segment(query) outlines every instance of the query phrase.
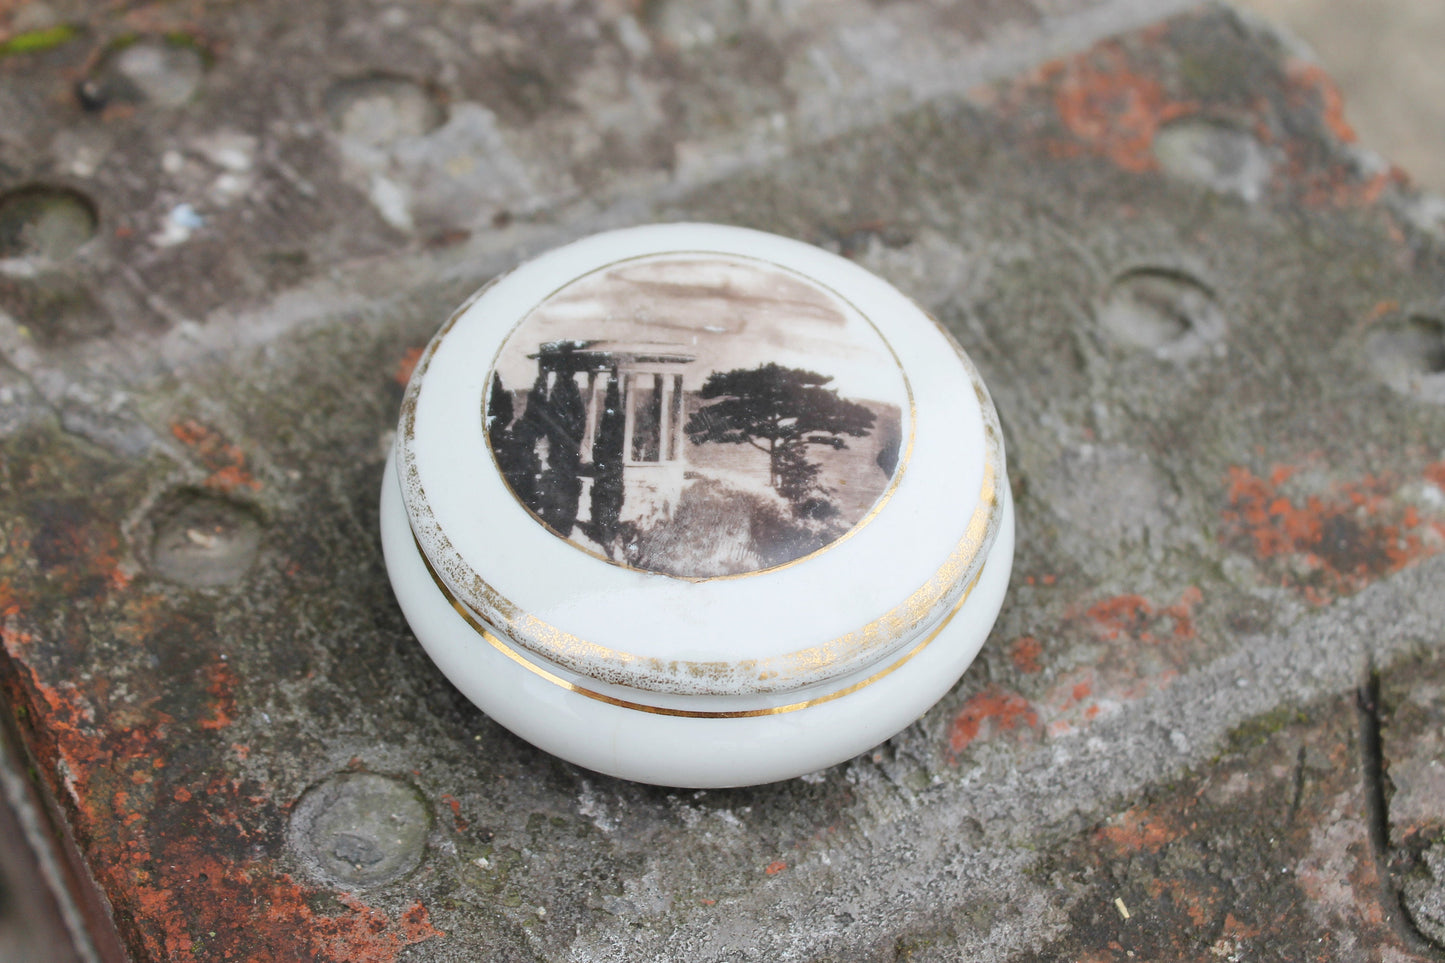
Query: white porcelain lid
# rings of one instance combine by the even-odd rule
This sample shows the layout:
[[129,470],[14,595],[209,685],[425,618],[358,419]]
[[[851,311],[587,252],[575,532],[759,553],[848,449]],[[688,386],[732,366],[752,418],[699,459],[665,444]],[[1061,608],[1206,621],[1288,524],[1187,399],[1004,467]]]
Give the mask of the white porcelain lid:
[[482,289],[442,327],[417,364],[401,412],[397,466],[413,533],[436,577],[460,604],[529,656],[598,682],[677,694],[740,695],[789,691],[855,672],[901,648],[956,607],[979,571],[998,528],[1005,469],[996,413],[976,370],[946,332],[896,289],[846,259],[793,240],[735,227],[675,223],[593,235],[534,259]]

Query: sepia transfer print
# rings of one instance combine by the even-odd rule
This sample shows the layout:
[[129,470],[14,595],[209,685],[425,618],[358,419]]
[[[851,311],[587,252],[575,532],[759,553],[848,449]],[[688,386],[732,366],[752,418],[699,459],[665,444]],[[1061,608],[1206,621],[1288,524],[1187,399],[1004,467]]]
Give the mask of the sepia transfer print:
[[775,567],[817,552],[865,522],[892,486],[909,429],[908,387],[892,353],[870,321],[830,291],[780,267],[742,257],[678,253],[622,262],[582,277],[556,292],[530,312],[511,333],[494,363],[482,406],[488,445],[511,492],[549,530],[582,549],[631,568],[693,578],[741,575]]

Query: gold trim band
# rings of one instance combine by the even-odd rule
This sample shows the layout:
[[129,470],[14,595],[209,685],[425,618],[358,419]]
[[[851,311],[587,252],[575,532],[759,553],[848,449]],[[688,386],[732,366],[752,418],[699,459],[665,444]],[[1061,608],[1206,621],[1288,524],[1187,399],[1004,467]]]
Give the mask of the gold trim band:
[[577,685],[527,660],[504,642],[453,595],[433,568],[415,537],[413,545],[437,588],[461,618],[497,651],[525,669],[555,685],[588,698],[616,707],[665,716],[701,719],[726,719],[749,718],[783,714],[830,702],[858,691],[876,682],[900,668],[936,639],[960,611],[980,579],[986,566],[980,568],[953,608],[925,638],[892,664],[863,680],[827,695],[782,706],[750,710],[718,711],[689,710],[648,705],[618,698]]

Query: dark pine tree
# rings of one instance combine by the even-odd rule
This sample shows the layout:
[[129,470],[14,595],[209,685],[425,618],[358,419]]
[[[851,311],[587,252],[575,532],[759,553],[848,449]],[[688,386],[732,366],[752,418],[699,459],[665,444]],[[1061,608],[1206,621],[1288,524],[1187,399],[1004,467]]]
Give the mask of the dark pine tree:
[[574,376],[559,372],[539,416],[546,441],[546,463],[538,481],[538,507],[534,509],[547,525],[564,537],[570,536],[577,517],[581,490],[580,461],[581,438],[585,428],[586,410]]
[[512,397],[499,376],[494,374],[485,411],[484,422],[489,443],[500,472],[515,495],[526,504],[534,497],[535,476],[537,470],[536,459],[529,446],[524,447],[520,444],[513,427],[514,405]]
[[621,404],[619,378],[614,371],[609,378],[604,404],[592,450],[593,470],[593,484],[591,492],[591,538],[600,544],[611,558],[624,498],[624,436],[625,420]]
[[494,374],[492,380],[484,417],[484,424],[490,446],[499,469],[509,487],[519,500],[530,506],[535,497],[536,480],[539,466],[532,441],[521,422],[516,422],[514,400],[499,376]]
[[533,403],[529,397],[527,410],[521,418],[515,418],[515,404],[511,392],[506,389],[499,376],[494,375],[487,405],[486,429],[497,464],[513,494],[530,509],[535,511],[540,464],[537,452],[537,438],[533,421],[527,417]]
[[805,370],[769,363],[753,368],[710,373],[702,388],[701,397],[717,400],[697,410],[684,427],[694,445],[709,442],[752,445],[769,456],[769,484],[798,509],[806,505],[814,513],[822,487],[816,480],[821,468],[805,456],[810,444],[844,450],[847,446],[844,436],[863,437],[871,433],[876,416],[865,406],[838,396],[837,389],[825,387],[832,377]]
[[544,496],[541,486],[543,459],[548,443],[548,390],[545,372],[540,372],[526,398],[526,403],[521,417],[516,419],[512,429],[513,440],[517,457],[518,485],[513,486],[516,494],[533,513],[541,516]]
[[492,381],[485,413],[488,436],[494,450],[501,447],[501,443],[508,431],[514,418],[514,406],[510,392],[506,390],[499,375],[493,374]]
[[821,471],[821,466],[807,459],[805,445],[780,445],[772,451],[774,485],[776,492],[795,506],[801,505],[821,488],[817,478]]

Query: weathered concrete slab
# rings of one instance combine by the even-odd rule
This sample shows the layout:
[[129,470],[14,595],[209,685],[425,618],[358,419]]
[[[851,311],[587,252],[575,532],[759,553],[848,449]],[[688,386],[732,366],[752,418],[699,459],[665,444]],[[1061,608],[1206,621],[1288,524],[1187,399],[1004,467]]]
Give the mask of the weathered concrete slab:
[[[1254,958],[1429,959],[1439,890],[1428,734],[1438,708],[1412,678],[1438,669],[1445,613],[1445,275],[1439,226],[1403,176],[1352,146],[1330,82],[1267,29],[1219,7],[1196,10],[1049,60],[1060,48],[1147,20],[1131,5],[894,5],[586,7],[162,7],[110,14],[69,43],[0,63],[3,184],[61,186],[45,222],[19,208],[5,272],[0,585],[4,694],[20,745],[137,959],[742,960]],[[917,724],[875,752],[803,780],[747,791],[677,793],[602,778],[546,757],[502,731],[453,692],[410,637],[385,584],[374,520],[379,474],[409,363],[449,308],[491,273],[532,250],[606,225],[687,218],[747,224],[833,247],[893,280],[953,329],[984,371],[1005,421],[1021,534],[1015,586],[993,639],[963,682]],[[159,38],[129,76],[116,61],[126,27]],[[98,233],[76,248],[87,201]],[[287,84],[255,81],[262,59]]]

